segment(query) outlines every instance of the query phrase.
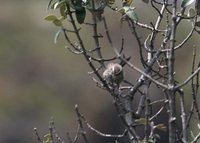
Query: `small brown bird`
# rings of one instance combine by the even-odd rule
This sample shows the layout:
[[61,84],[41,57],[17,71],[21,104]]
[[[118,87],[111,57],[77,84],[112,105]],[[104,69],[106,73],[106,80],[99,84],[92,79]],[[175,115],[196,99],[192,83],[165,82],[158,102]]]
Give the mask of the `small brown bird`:
[[124,78],[124,74],[123,69],[121,65],[117,63],[109,63],[106,68],[106,69],[103,73],[103,77],[107,82],[109,85],[118,85],[122,82]]

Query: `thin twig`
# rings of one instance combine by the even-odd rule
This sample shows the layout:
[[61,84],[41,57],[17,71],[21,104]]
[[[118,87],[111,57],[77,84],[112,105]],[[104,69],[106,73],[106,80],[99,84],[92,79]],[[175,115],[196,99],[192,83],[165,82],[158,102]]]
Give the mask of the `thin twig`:
[[89,143],[87,137],[86,136],[86,132],[85,132],[81,118],[82,116],[79,111],[78,106],[79,105],[75,105],[75,109],[77,116],[78,119],[77,120],[80,127],[81,134],[83,138],[85,143]]
[[34,127],[34,132],[37,138],[37,141],[40,143],[42,143],[42,141],[41,137],[40,137],[38,132],[36,127],[35,129]]
[[184,40],[178,45],[174,48],[176,50],[182,47],[191,37],[195,29],[195,25],[193,23],[193,26],[190,32]]
[[[96,16],[94,9],[95,11],[95,1],[93,0],[91,0],[92,4],[92,10],[93,8],[92,14],[93,26],[92,24],[93,28],[93,36],[96,47],[98,58],[102,59],[101,47],[100,46],[99,37],[97,27],[97,14]],[[103,64],[102,62],[101,64]]]
[[183,143],[188,143],[188,136],[187,127],[186,123],[187,117],[185,110],[185,106],[184,95],[183,91],[181,89],[179,90],[178,91],[178,92],[180,96],[180,102],[181,114],[182,128],[183,137],[182,138]]
[[80,131],[81,129],[79,123],[76,130],[76,134],[75,135],[72,143],[76,143],[77,142],[80,135]]
[[134,137],[129,139],[133,142],[138,142],[139,140],[139,136],[138,136],[133,128],[127,124],[127,123],[124,116],[126,115],[121,114],[119,107],[116,101],[115,99],[114,103],[116,110],[118,113],[119,118],[120,117],[124,124],[129,133]]
[[122,138],[127,134],[127,130],[123,130],[125,131],[121,134],[111,134],[103,133],[91,126],[84,117],[83,115],[82,117],[83,121],[84,121],[88,128],[94,132],[98,135],[103,137],[112,138]]
[[53,117],[49,122],[49,132],[51,139],[52,143],[54,143],[54,135],[53,126],[54,122],[53,121]]
[[158,85],[163,88],[168,88],[168,86],[162,83],[161,83],[158,81],[154,79],[149,75],[145,73],[145,72],[138,68],[134,65],[130,63],[131,62],[124,60],[126,59],[120,58],[125,62],[126,62],[129,67],[135,70],[147,78],[153,82],[157,85]]
[[163,106],[162,104],[162,107],[155,113],[157,114],[155,114],[151,117],[148,119],[151,121],[155,118],[164,110],[165,106],[167,103],[166,101]]
[[[188,118],[186,124],[186,128],[188,128],[191,120],[192,116],[193,115],[196,102],[196,93],[195,89],[196,91],[195,87],[194,78],[192,78],[191,81],[191,86],[192,94],[191,92],[192,96],[192,102],[189,113]],[[193,56],[192,65],[192,69],[191,74],[195,73],[194,72],[195,67],[196,53],[196,49],[194,46],[193,51]]]
[[69,143],[72,143],[72,140],[69,132],[67,132],[66,135]]
[[144,59],[143,55],[143,51],[142,50],[144,46],[141,41],[141,39],[138,34],[136,30],[136,27],[135,27],[133,22],[129,20],[127,21],[129,26],[131,29],[132,33],[135,37],[139,48],[140,59],[143,66],[144,67],[147,65]]
[[186,80],[185,79],[183,83],[182,81],[182,83],[177,85],[177,86],[174,87],[177,89],[178,89],[182,87],[192,80],[193,77],[197,75],[200,71],[200,67],[198,67],[194,72],[194,73],[189,76]]
[[[94,65],[91,61],[86,52],[86,49],[84,45],[78,30],[77,31],[77,27],[75,23],[74,19],[72,15],[72,13],[70,9],[70,7],[67,3],[66,5],[67,9],[67,12],[69,16],[73,27],[76,32],[77,33],[75,33],[78,40],[83,51],[83,54],[85,58],[88,63],[88,64],[95,73],[95,74],[103,84],[107,91],[112,95],[113,93],[110,89],[108,85],[104,80],[98,71],[94,70],[96,69]],[[66,36],[65,35],[66,40],[71,43],[68,37]]]
[[197,143],[197,142],[200,138],[200,131],[196,137],[195,137],[191,143]]

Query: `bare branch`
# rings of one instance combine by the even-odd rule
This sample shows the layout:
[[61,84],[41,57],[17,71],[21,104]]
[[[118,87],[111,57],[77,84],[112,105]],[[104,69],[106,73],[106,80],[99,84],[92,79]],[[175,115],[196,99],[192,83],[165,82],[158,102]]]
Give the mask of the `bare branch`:
[[193,72],[195,73],[191,74],[186,80],[185,79],[183,83],[179,84],[176,86],[174,87],[177,89],[182,87],[192,80],[192,78],[196,76],[200,71],[200,67],[199,67]]
[[37,138],[38,143],[42,143],[42,139],[41,138],[39,135],[39,134],[36,127],[35,129],[34,127],[34,132]]
[[75,105],[75,109],[77,116],[78,119],[77,120],[80,127],[81,134],[83,138],[85,143],[89,143],[87,137],[86,138],[86,133],[83,126],[82,119],[81,121],[82,116],[79,111],[78,106],[79,105]]
[[126,115],[121,114],[119,107],[115,99],[114,103],[116,110],[118,113],[119,118],[120,117],[124,124],[129,133],[132,137],[131,139],[130,137],[130,141],[134,143],[138,141],[139,141],[139,137],[136,133],[135,129],[134,129],[129,125],[127,123],[124,116]]
[[182,47],[191,37],[195,29],[195,25],[193,23],[193,26],[190,32],[184,40],[178,45],[174,48],[176,50]]
[[162,104],[162,106],[153,116],[149,118],[150,121],[154,121],[152,120],[157,117],[164,109],[167,103],[166,101],[163,106]]
[[[65,13],[67,17],[63,17],[68,21],[72,28],[65,28],[61,21],[61,28],[64,34],[65,39],[69,44],[68,50],[74,54],[83,56],[90,68],[89,75],[96,85],[103,90],[107,91],[114,101],[114,105],[118,115],[122,121],[125,129],[123,133],[117,134],[104,133],[93,127],[79,111],[78,105],[74,106],[77,117],[78,126],[74,138],[70,137],[69,132],[67,135],[69,143],[78,143],[80,137],[82,137],[85,143],[89,142],[87,137],[85,128],[90,131],[101,137],[118,139],[123,138],[127,135],[130,143],[147,142],[153,141],[157,142],[155,130],[165,124],[162,123],[155,126],[157,116],[158,118],[167,108],[168,120],[168,129],[169,143],[181,142],[188,143],[188,136],[189,126],[193,118],[197,118],[200,123],[200,111],[198,105],[197,98],[199,87],[200,61],[196,67],[196,50],[193,51],[192,73],[181,83],[176,79],[176,61],[179,49],[182,49],[194,34],[194,30],[199,34],[197,19],[197,15],[185,17],[188,12],[196,12],[192,11],[185,11],[189,8],[183,5],[179,6],[178,0],[163,0],[159,1],[155,0],[142,0],[147,3],[150,2],[149,6],[156,12],[156,18],[148,24],[141,23],[128,15],[131,7],[131,1],[123,0],[121,4],[123,16],[121,22],[126,21],[130,30],[129,30],[136,40],[137,49],[140,63],[143,67],[139,68],[135,62],[130,60],[132,56],[127,56],[129,49],[125,48],[124,32],[119,32],[122,40],[121,45],[115,45],[107,23],[106,18],[102,16],[105,6],[110,7],[115,13],[118,8],[113,8],[114,1],[104,1],[90,0],[90,4],[91,10],[85,1],[81,0],[78,6],[91,12],[92,16],[92,23],[85,22],[81,23],[79,18],[84,18],[77,15],[77,2],[76,0],[65,0]],[[94,42],[95,46],[88,50],[85,44],[81,31],[81,24],[88,25],[94,31],[91,37]],[[193,20],[189,23],[192,27],[184,39],[178,42],[177,35],[179,27],[181,21],[186,21]],[[190,81],[191,85],[192,95],[191,93],[192,102],[189,114],[187,114],[184,92],[181,88],[189,83]],[[55,140],[60,143],[65,143],[58,135],[55,129],[53,119],[49,123],[49,130],[48,139]],[[105,40],[115,55],[104,58],[104,51],[101,46],[101,42],[105,42]],[[138,78],[131,81],[128,76],[124,78],[124,74],[128,69],[128,74],[133,70],[140,74]],[[151,102],[154,98],[151,91],[156,88],[166,96]],[[98,32],[98,27],[102,25],[105,31],[105,36]],[[38,142],[41,143],[44,141],[38,136],[37,129],[34,129]],[[197,134],[193,139],[192,143],[196,143],[200,138],[200,134]],[[144,138],[137,132],[141,129],[144,129]],[[177,117],[177,106],[180,108],[181,117]],[[111,79],[116,79],[116,77],[122,77],[119,83]],[[106,67],[105,65],[113,65],[110,63],[115,63],[120,66],[110,66]],[[157,111],[152,113],[154,106],[158,106]],[[181,129],[176,123],[181,121]],[[148,34],[147,38],[140,36]],[[76,37],[73,40],[70,34]],[[95,8],[103,6],[103,9]],[[133,104],[138,106],[134,109]],[[142,34],[140,30],[146,34]],[[179,102],[175,102],[178,98]],[[164,31],[162,29],[164,25]],[[59,0],[55,1],[60,2]]]
[[145,77],[146,77],[157,85],[158,85],[163,88],[168,88],[168,86],[164,84],[163,84],[158,81],[154,79],[149,75],[144,72],[140,69],[136,67],[136,66],[132,64],[128,61],[124,60],[126,59],[120,58],[125,62],[126,62],[129,67],[135,70],[141,74]]
[[186,123],[187,117],[185,110],[185,106],[184,95],[183,91],[181,89],[179,90],[178,91],[178,92],[180,96],[180,101],[181,113],[182,127],[182,131],[183,135],[182,139],[183,143],[187,143],[188,141],[188,136],[187,127]]
[[83,116],[82,117],[83,121],[86,123],[87,127],[98,135],[103,137],[112,138],[122,138],[127,134],[127,130],[126,130],[121,134],[111,134],[103,133],[91,126]]
[[195,137],[191,143],[197,143],[197,142],[200,138],[200,131],[196,137]]

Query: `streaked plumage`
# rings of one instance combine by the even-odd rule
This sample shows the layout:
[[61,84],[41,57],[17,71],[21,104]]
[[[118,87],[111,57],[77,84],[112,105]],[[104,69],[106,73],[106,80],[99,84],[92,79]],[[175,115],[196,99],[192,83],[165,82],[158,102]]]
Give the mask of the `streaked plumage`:
[[124,74],[123,69],[121,65],[117,63],[109,63],[107,66],[106,70],[103,72],[103,77],[107,82],[108,84],[113,85],[118,85],[122,82],[124,78]]

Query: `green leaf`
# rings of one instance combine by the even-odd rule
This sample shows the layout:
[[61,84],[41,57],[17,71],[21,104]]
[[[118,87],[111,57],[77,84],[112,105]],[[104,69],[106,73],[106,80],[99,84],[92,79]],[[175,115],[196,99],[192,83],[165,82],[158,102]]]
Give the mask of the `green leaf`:
[[59,19],[54,15],[49,15],[44,18],[44,19],[48,21],[53,21],[57,19]]
[[154,128],[161,130],[166,132],[167,131],[167,127],[162,123],[161,124],[155,125]]
[[57,41],[60,35],[61,31],[62,30],[58,30],[55,35],[54,38],[54,44],[57,44]]
[[[194,2],[196,0],[182,0],[181,7],[186,7]],[[197,0],[197,1],[198,1],[199,0]]]
[[61,25],[62,27],[62,20],[56,19],[52,22],[55,24],[55,25],[60,27]]
[[134,121],[136,122],[136,123],[145,125],[147,120],[145,119],[147,118],[141,118]]
[[82,10],[77,10],[75,11],[76,17],[77,20],[79,24],[85,23],[84,22],[86,16],[86,12],[85,8],[80,9]]
[[132,20],[137,22],[138,20],[138,16],[136,12],[135,13],[135,8],[133,7],[125,6],[124,8],[123,6],[124,12],[125,14],[122,16],[127,16]]
[[66,6],[64,5],[63,4],[60,8],[60,12],[61,16],[65,17],[66,18],[67,17],[66,10]]
[[123,14],[125,13],[125,9],[123,8],[121,8],[117,11]]
[[115,2],[115,0],[108,0],[108,3],[109,5],[113,5]]
[[44,19],[48,21],[52,22],[57,26],[62,26],[62,21],[66,18],[62,17],[59,19],[54,15],[48,15],[50,16],[46,16]]
[[133,0],[126,0],[126,4],[129,6],[132,4]]
[[53,143],[53,142],[52,138],[50,134],[47,134],[44,136],[43,143]]
[[73,9],[78,10],[82,10],[83,6],[83,4],[82,0],[72,0],[72,5],[73,3],[72,7]]
[[200,21],[198,21],[194,24],[198,27],[200,27]]
[[197,14],[198,15],[200,16],[200,0],[196,0],[195,7]]

